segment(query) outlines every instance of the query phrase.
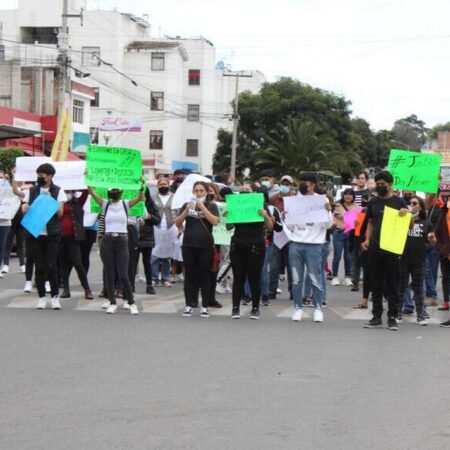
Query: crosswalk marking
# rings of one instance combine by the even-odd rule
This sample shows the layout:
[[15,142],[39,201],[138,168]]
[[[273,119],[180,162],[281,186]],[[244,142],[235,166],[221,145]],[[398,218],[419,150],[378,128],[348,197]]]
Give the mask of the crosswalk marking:
[[[15,308],[35,308],[37,304],[37,300],[35,297],[31,296],[18,296],[20,297],[15,297],[8,305],[8,307]],[[48,298],[48,303],[50,300],[50,298]]]

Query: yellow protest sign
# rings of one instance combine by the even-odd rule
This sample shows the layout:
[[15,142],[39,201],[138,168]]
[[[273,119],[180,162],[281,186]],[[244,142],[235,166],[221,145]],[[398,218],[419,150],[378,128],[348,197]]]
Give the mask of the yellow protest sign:
[[70,112],[65,108],[64,108],[59,119],[58,124],[58,128],[56,137],[52,148],[51,157],[53,161],[63,161],[67,160],[68,150],[69,152],[69,146],[72,128],[72,118]]
[[411,215],[409,212],[404,216],[400,216],[398,210],[385,206],[384,211],[381,229],[380,244],[380,248],[389,252],[401,255],[404,250],[411,219]]

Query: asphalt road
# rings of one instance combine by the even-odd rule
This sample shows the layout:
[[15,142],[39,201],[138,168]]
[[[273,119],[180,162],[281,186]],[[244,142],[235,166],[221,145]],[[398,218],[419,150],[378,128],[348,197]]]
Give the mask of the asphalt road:
[[[23,294],[23,275],[11,273],[0,281],[3,288],[0,292],[0,374],[0,449],[170,449],[434,449],[450,449],[449,408],[450,396],[447,386],[450,371],[448,343],[450,330],[438,327],[437,323],[449,316],[430,307],[433,322],[426,328],[411,322],[403,323],[399,332],[363,329],[362,325],[371,313],[351,309],[360,297],[343,287],[331,287],[323,324],[312,323],[310,308],[301,323],[290,321],[291,305],[284,295],[262,310],[261,321],[252,321],[245,317],[239,321],[230,319],[230,296],[218,296],[225,308],[214,311],[210,319],[181,317],[183,298],[180,284],[168,289],[158,288],[156,298],[143,295],[145,285],[137,284],[137,301],[143,313],[131,317],[124,309],[112,317],[99,310],[101,300],[84,301],[77,280],[73,279],[73,298],[63,301],[62,311],[34,310],[35,294]],[[100,268],[94,253],[93,290],[98,293]]]

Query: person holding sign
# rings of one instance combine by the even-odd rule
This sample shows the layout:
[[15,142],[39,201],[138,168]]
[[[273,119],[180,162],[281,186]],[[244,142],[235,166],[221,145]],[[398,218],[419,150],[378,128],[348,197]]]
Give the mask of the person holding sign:
[[51,293],[51,308],[57,310],[61,309],[59,298],[58,261],[58,252],[61,235],[61,218],[63,214],[63,205],[67,198],[66,194],[60,187],[53,184],[52,180],[55,173],[54,167],[50,164],[44,163],[37,168],[37,184],[25,193],[22,209],[25,219],[34,202],[43,195],[48,196],[59,202],[59,209],[50,219],[37,237],[30,235],[30,249],[33,260],[35,264],[35,280],[39,298],[37,309],[46,309],[46,296],[45,282],[47,276],[50,283]]
[[139,192],[138,196],[131,200],[121,200],[122,190],[115,188],[108,189],[108,200],[102,198],[96,194],[92,187],[88,186],[88,191],[97,204],[102,207],[104,214],[104,233],[101,241],[100,250],[100,255],[104,266],[106,283],[106,289],[110,304],[106,309],[106,313],[113,314],[117,312],[117,308],[115,290],[115,283],[116,275],[122,286],[124,292],[124,296],[128,302],[130,314],[135,315],[140,313],[134,301],[131,283],[128,276],[129,260],[128,235],[127,231],[128,215],[131,208],[139,202],[145,200],[143,187]]
[[368,262],[371,282],[373,309],[373,318],[363,326],[367,328],[382,328],[383,296],[386,292],[388,304],[388,329],[393,330],[399,329],[396,319],[398,315],[399,296],[398,292],[399,280],[399,270],[400,256],[382,249],[380,245],[381,233],[385,206],[399,211],[399,215],[403,216],[408,213],[405,201],[400,197],[394,195],[392,187],[393,177],[389,171],[381,171],[375,177],[377,197],[371,199],[367,206],[367,216],[368,222],[365,241],[361,244],[362,250],[368,250]]
[[198,303],[199,288],[201,289],[202,299],[201,317],[209,317],[208,307],[210,302],[210,271],[213,255],[214,241],[211,228],[219,223],[219,212],[217,206],[208,199],[208,184],[199,180],[193,187],[193,200],[183,205],[175,222],[176,226],[180,229],[184,226],[184,234],[182,248],[182,252],[185,269],[184,291],[186,304],[183,314],[184,317],[191,317],[193,309]]
[[[240,217],[243,222],[230,224],[228,220],[232,215],[229,207],[227,222],[227,228],[232,229],[234,226],[235,231],[231,242],[230,257],[233,274],[232,300],[233,302],[232,319],[240,319],[240,303],[244,293],[244,286],[247,278],[250,286],[252,304],[252,308],[250,316],[251,319],[260,319],[259,307],[261,294],[261,275],[265,257],[266,245],[265,239],[266,231],[272,232],[274,225],[274,220],[267,207],[263,202],[263,194],[259,194],[261,197],[261,208],[254,211],[249,211],[248,214],[252,216],[256,215],[261,217],[262,221],[245,222],[245,217]],[[255,184],[246,182],[243,186],[243,190],[239,196],[250,195],[258,191]],[[234,196],[227,196],[227,204],[229,204],[230,197],[233,198]]]

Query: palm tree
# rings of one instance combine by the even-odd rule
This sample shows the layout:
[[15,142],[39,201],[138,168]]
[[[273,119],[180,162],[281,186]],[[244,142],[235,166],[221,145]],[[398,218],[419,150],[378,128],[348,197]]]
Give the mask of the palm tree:
[[262,151],[255,164],[260,168],[271,168],[280,174],[287,173],[297,174],[302,171],[317,171],[330,170],[336,173],[351,173],[355,167],[362,167],[362,163],[358,155],[354,152],[343,150],[331,138],[321,135],[319,129],[311,122],[302,122],[297,118],[289,118],[286,125],[266,136],[268,147]]

